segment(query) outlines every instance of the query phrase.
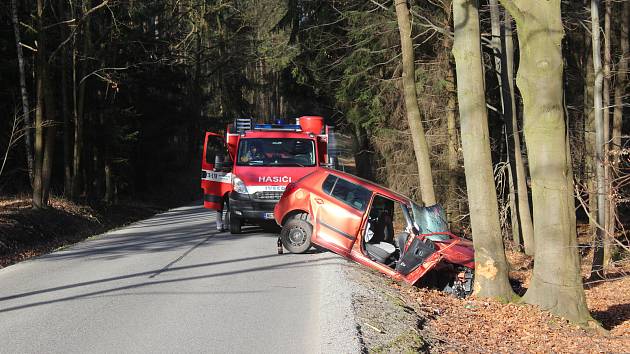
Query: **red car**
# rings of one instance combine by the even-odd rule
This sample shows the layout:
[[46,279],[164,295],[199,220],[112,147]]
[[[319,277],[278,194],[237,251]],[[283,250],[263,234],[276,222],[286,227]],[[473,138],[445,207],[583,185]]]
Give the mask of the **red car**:
[[439,205],[424,207],[403,196],[378,185],[349,174],[326,168],[318,168],[313,172],[288,185],[274,211],[275,220],[282,227],[280,239],[284,247],[294,253],[304,253],[314,244],[381,272],[395,279],[413,284],[422,279],[428,284],[434,285],[460,296],[466,296],[472,292],[474,268],[474,253],[471,242],[449,233],[443,210]]

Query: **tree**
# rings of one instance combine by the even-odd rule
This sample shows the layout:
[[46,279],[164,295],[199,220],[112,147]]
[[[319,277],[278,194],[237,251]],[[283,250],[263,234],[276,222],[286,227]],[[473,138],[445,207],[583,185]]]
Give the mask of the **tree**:
[[601,53],[599,0],[591,0],[591,23],[593,66],[595,75],[594,90],[594,112],[596,139],[595,146],[596,182],[597,212],[597,224],[593,247],[594,251],[591,275],[591,279],[597,280],[603,278],[604,243],[606,228],[606,203],[604,161],[604,112],[602,99],[603,93],[604,71],[602,66]]
[[45,5],[43,0],[37,0],[38,48],[36,66],[36,101],[37,99],[35,131],[34,172],[32,205],[34,209],[42,209],[48,207],[52,170],[52,166],[56,132],[55,119],[56,114],[52,89],[50,86],[49,70],[45,18]]
[[538,2],[520,0],[500,0],[516,21],[519,36],[520,62],[517,77],[517,84],[523,97],[524,115],[524,135],[527,146],[532,187],[533,215],[535,247],[534,269],[529,289],[523,298],[524,302],[537,305],[576,323],[585,324],[592,320],[587,309],[580,271],[575,225],[572,221],[575,217],[570,175],[563,105],[563,70],[562,41],[564,34],[561,16],[561,0]]
[[409,129],[411,134],[418,167],[418,171],[422,201],[425,205],[430,206],[437,203],[433,185],[431,165],[429,157],[429,150],[425,135],[418,103],[416,88],[415,75],[414,55],[408,4],[406,0],[396,0],[395,5],[398,26],[400,34],[402,58],[402,77],[406,111],[409,124]]
[[458,101],[466,178],[475,256],[475,295],[499,298],[510,301],[514,295],[508,280],[508,269],[505,256],[499,222],[498,207],[491,159],[487,113],[485,99],[485,88],[482,68],[479,18],[476,0],[454,0],[453,5],[453,19],[455,36],[453,49],[456,65]]
[[24,57],[22,47],[19,25],[18,12],[16,0],[11,0],[12,21],[14,30],[17,53],[20,85],[20,93],[22,104],[22,109],[25,129],[25,145],[28,173],[30,182],[33,183],[33,144],[31,136],[31,116],[28,94],[26,85]]

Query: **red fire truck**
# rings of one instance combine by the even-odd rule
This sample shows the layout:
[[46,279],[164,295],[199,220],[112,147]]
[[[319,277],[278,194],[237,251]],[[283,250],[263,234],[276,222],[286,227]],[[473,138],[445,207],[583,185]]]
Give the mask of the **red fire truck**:
[[228,127],[225,137],[211,132],[206,132],[202,161],[201,186],[203,193],[204,207],[217,211],[217,228],[221,230],[227,226],[232,234],[240,233],[243,223],[258,224],[274,220],[273,211],[287,184],[297,180],[311,172],[318,166],[329,166],[334,163],[335,152],[330,150],[333,146],[331,126],[325,126],[323,117],[315,116],[303,116],[296,119],[296,124],[285,124],[279,120],[274,124],[253,124],[252,119],[238,119]]

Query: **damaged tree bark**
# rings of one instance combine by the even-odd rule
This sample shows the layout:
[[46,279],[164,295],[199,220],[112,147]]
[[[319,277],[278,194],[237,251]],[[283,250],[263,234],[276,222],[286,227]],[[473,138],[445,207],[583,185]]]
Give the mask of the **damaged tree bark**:
[[482,67],[478,4],[476,0],[454,0],[453,5],[453,13],[455,37],[453,49],[456,65],[458,102],[459,106],[463,154],[475,254],[475,285],[474,293],[479,296],[499,298],[509,302],[515,296],[508,280],[508,270],[500,228],[497,199],[492,166],[487,113],[485,97],[484,77]]

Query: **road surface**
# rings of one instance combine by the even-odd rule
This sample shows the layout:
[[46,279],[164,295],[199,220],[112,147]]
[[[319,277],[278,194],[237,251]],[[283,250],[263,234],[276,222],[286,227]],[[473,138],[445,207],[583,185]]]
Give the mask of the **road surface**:
[[91,239],[68,248],[0,270],[0,353],[164,353],[206,352],[223,353],[353,353],[361,351],[351,304],[351,286],[342,273],[346,262],[332,253],[276,255],[276,236],[255,228],[246,228],[243,235],[231,235],[214,231],[213,213],[195,205],[175,209],[129,226]]

